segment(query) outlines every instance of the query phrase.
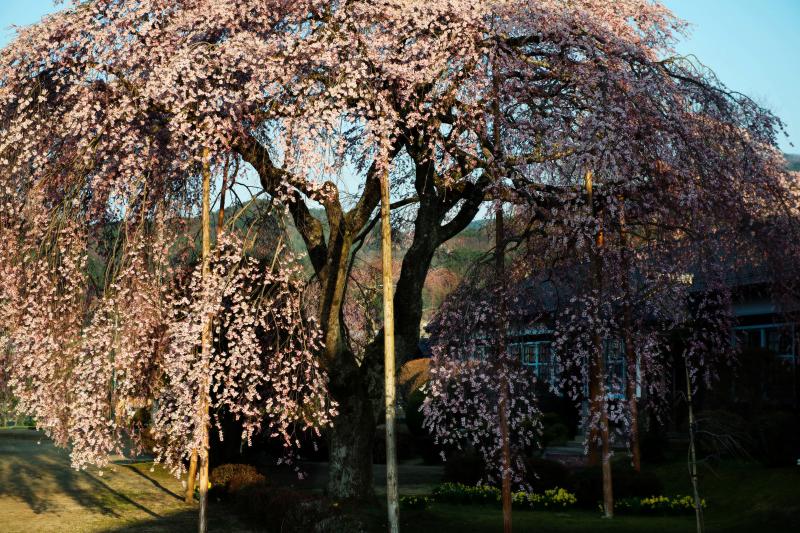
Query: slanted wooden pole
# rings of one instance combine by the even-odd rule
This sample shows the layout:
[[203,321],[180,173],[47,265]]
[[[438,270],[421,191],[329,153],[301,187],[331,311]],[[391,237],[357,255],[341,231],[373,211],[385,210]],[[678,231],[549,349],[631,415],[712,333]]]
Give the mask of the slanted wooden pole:
[[381,180],[381,231],[384,331],[384,364],[386,465],[387,476],[386,480],[389,533],[399,533],[399,506],[396,441],[395,434],[396,400],[395,353],[393,303],[393,280],[391,240],[389,182],[389,163],[387,159]]

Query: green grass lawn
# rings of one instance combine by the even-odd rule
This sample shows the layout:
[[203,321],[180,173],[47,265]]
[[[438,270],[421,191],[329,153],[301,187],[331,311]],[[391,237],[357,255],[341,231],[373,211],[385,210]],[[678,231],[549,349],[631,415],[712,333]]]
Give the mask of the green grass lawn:
[[[141,531],[196,531],[196,506],[185,504],[181,498],[181,484],[176,478],[160,468],[149,463],[115,464],[104,470],[102,476],[96,468],[81,472],[70,469],[67,453],[55,447],[38,432],[24,429],[4,430],[0,431],[0,532],[7,533],[52,532]],[[213,507],[210,513],[212,531],[250,531],[238,519],[225,513],[215,513]]]
[[[70,468],[66,452],[57,449],[37,432],[26,430],[0,430],[0,532],[164,531],[171,532],[194,531],[196,526],[196,506],[182,503],[180,482],[163,470],[148,463],[117,463],[99,475],[97,469],[78,473]],[[800,468],[768,469],[756,465],[731,462],[702,470],[702,492],[708,503],[706,522],[708,532],[796,532],[800,523]],[[612,520],[602,519],[599,513],[590,511],[546,512],[514,511],[514,531],[519,532],[688,532],[694,530],[694,517],[655,517],[619,516]],[[415,533],[450,533],[495,532],[502,529],[501,511],[496,507],[434,504],[429,510],[404,510],[401,517],[403,531]],[[420,494],[437,483],[441,470],[433,467],[427,480],[424,466],[400,466],[401,494]],[[222,504],[212,504],[210,511],[210,531],[259,531]],[[690,490],[684,464],[669,464],[654,468],[664,485],[666,494],[686,494]],[[363,511],[370,517],[375,531],[385,531],[383,510],[377,505]]]
[[[701,469],[701,491],[708,504],[705,514],[706,529],[709,533],[718,532],[764,533],[800,531],[800,468],[769,469],[753,464],[727,462],[713,467],[707,466]],[[611,520],[603,519],[599,512],[572,510],[565,512],[541,512],[522,510],[513,513],[514,530],[524,532],[657,532],[689,532],[695,529],[694,515],[678,517],[636,516],[618,516]],[[500,530],[502,522],[501,510],[488,506],[467,506],[436,504],[426,511],[409,510],[403,513],[402,521],[408,531],[433,531],[437,533],[493,532]],[[673,463],[653,468],[664,485],[664,493],[670,495],[691,493],[685,464]]]

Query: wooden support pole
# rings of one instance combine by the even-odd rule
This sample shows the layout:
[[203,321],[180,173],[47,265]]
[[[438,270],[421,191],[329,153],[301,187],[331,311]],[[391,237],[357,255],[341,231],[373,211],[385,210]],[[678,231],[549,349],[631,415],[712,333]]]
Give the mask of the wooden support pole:
[[[198,419],[202,421],[201,434],[201,448],[198,453],[199,467],[199,508],[198,533],[207,533],[208,505],[209,464],[209,425],[208,421],[210,398],[210,370],[208,366],[211,354],[212,330],[212,317],[208,316],[204,322],[201,337],[201,350],[202,360],[204,365],[203,378],[199,391],[200,397]],[[202,278],[205,283],[210,276],[210,189],[211,173],[208,150],[205,150],[202,177],[202,212],[201,216],[202,232]]]
[[396,400],[395,353],[393,302],[393,280],[392,247],[390,217],[389,173],[389,161],[384,161],[385,167],[381,181],[381,231],[384,331],[384,349],[385,425],[387,486],[387,504],[389,527],[389,533],[399,533],[399,505],[396,440],[395,434]]

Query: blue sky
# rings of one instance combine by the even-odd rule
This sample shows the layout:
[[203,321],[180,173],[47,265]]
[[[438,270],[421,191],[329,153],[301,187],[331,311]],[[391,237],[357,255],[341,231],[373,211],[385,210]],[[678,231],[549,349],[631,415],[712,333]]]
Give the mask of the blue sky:
[[[747,94],[774,112],[786,122],[789,138],[780,138],[780,146],[786,152],[800,153],[800,47],[800,0],[665,0],[665,4],[679,16],[692,24],[691,36],[680,43],[678,51],[683,54],[694,54],[702,62],[714,70],[722,81],[730,88]],[[0,46],[5,45],[13,35],[10,26],[34,23],[45,14],[55,10],[52,0],[0,0]]]

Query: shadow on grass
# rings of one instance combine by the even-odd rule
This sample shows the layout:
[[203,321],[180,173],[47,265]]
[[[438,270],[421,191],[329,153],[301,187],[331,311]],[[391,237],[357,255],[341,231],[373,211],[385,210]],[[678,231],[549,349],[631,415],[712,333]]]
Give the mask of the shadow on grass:
[[[119,513],[113,509],[121,503],[127,503],[155,518],[159,518],[158,514],[111,487],[108,483],[84,471],[77,471],[72,468],[65,453],[57,449],[40,434],[31,432],[23,435],[17,434],[10,435],[5,431],[0,434],[0,458],[0,497],[10,497],[23,500],[37,515],[57,509],[56,495],[64,495],[85,509],[112,517],[120,517]],[[169,493],[156,482],[153,483]]]
[[[187,509],[157,518],[127,523],[123,525],[107,528],[100,531],[104,533],[147,533],[164,532],[177,533],[197,531],[198,514],[196,509]],[[211,505],[209,509],[209,517],[208,530],[213,532],[246,533],[255,533],[266,532],[265,529],[249,527],[243,528],[238,519],[233,519],[228,508],[221,505]]]
[[123,467],[129,470],[139,476],[143,478],[165,493],[182,502],[184,498],[169,489],[165,487],[155,479],[148,476],[138,468],[134,465],[128,464],[123,465]]
[[[133,522],[100,530],[105,533],[120,532],[118,533],[161,532],[193,532],[197,530],[197,510],[186,509],[187,510],[147,520]],[[209,524],[210,531],[216,531],[225,530],[216,527],[215,521]]]

